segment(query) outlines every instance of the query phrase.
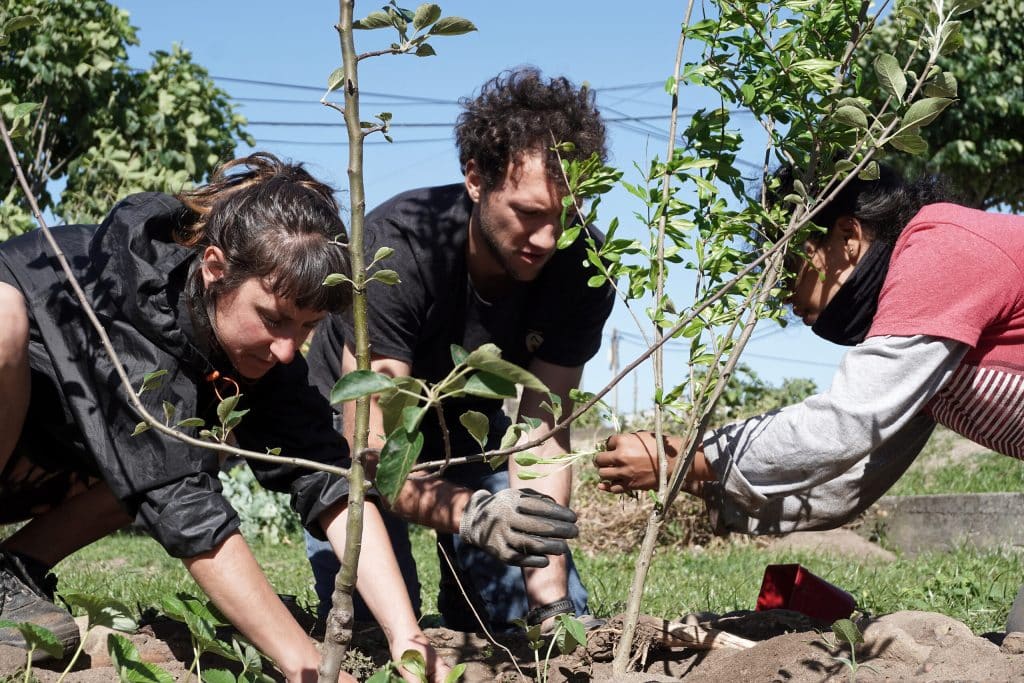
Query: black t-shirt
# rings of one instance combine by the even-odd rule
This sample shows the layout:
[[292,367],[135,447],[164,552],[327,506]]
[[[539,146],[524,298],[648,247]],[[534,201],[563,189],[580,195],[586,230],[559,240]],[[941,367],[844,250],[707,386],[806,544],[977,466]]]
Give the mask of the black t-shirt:
[[[498,301],[486,302],[474,289],[467,273],[466,248],[472,203],[462,184],[412,190],[390,199],[367,215],[365,247],[367,263],[382,245],[393,248],[395,252],[376,267],[397,271],[402,283],[391,287],[372,281],[367,288],[371,352],[410,363],[412,376],[432,383],[441,380],[452,370],[451,344],[456,344],[470,351],[488,342],[498,345],[504,359],[526,368],[534,358],[565,367],[582,366],[599,351],[603,326],[614,304],[614,292],[608,284],[593,289],[586,281],[597,272],[586,260],[585,232],[570,246],[555,253],[535,281],[519,284]],[[340,375],[340,352],[345,339],[353,339],[351,314],[330,316],[317,330],[307,357],[314,382],[326,393]],[[472,397],[446,404],[446,419],[457,449],[479,450],[458,421],[458,415],[471,408],[492,416],[501,411],[500,401]],[[437,425],[424,424],[427,454]],[[599,243],[603,236],[591,227],[588,232]]]

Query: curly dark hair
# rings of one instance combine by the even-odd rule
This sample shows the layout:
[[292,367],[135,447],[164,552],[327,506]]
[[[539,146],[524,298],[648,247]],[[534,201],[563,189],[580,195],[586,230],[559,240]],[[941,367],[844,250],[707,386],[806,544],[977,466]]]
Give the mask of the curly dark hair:
[[[499,185],[504,178],[510,162],[515,162],[523,153],[550,149],[556,143],[572,143],[575,148],[572,152],[563,152],[562,157],[585,159],[597,153],[603,162],[607,157],[605,128],[595,104],[593,91],[586,86],[578,87],[564,77],[556,77],[546,81],[536,67],[520,67],[503,72],[483,85],[477,98],[461,98],[460,103],[464,110],[458,117],[455,130],[461,168],[464,174],[469,161],[473,160],[483,180],[484,188],[490,190]],[[547,171],[553,179],[560,181],[562,176],[558,155],[549,151],[546,156]]]

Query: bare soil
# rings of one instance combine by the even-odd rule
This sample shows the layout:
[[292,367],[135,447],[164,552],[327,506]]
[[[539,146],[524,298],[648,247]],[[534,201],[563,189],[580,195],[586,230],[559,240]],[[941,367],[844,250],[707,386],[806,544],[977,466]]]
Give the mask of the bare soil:
[[[726,615],[695,615],[702,625],[757,642],[748,649],[701,649],[666,645],[656,628],[642,631],[633,654],[634,672],[625,677],[613,676],[611,659],[619,631],[617,618],[591,633],[587,649],[550,659],[548,671],[550,681],[582,682],[637,681],[850,681],[849,668],[833,657],[849,657],[849,648],[830,646],[818,630],[824,627],[795,612],[773,610],[762,612],[739,612]],[[1024,633],[975,636],[964,624],[940,614],[925,612],[902,612],[859,621],[866,642],[857,646],[857,680],[974,681],[1007,681],[1024,679]],[[526,681],[538,677],[532,653],[524,639],[510,638],[494,644],[481,636],[436,628],[426,632],[448,662],[467,662],[466,681]],[[157,663],[180,680],[184,680],[191,655],[187,631],[175,622],[161,620],[147,626],[131,637],[144,660]],[[71,683],[114,682],[118,677],[105,652],[106,633],[93,631],[77,668],[65,680]],[[387,651],[383,637],[373,626],[359,627],[355,638],[361,653],[352,659],[360,679],[386,660]],[[24,664],[24,653],[0,646],[0,672],[12,674]],[[43,663],[32,668],[40,683],[56,681],[64,667],[56,663]],[[204,667],[228,667],[212,658],[203,662]]]

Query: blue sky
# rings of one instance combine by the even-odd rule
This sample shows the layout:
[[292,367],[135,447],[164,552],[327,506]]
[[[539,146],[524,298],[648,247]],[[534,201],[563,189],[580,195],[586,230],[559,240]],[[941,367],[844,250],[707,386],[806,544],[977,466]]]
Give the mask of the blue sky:
[[[671,74],[685,2],[662,0],[642,2],[523,0],[513,3],[452,0],[439,3],[445,15],[465,16],[477,25],[478,33],[432,40],[437,57],[389,56],[365,60],[360,63],[361,113],[364,120],[381,111],[393,112],[393,146],[376,137],[366,148],[365,185],[368,209],[402,190],[462,180],[450,133],[460,97],[473,95],[478,86],[502,70],[520,64],[533,64],[549,75],[564,75],[579,83],[586,81],[598,92],[598,104],[607,119],[665,118],[609,122],[611,162],[626,171],[627,179],[637,180],[632,164],[665,154],[669,102],[662,85]],[[345,132],[339,114],[318,103],[330,71],[341,65],[339,42],[333,26],[338,17],[338,3],[324,0],[196,1],[113,0],[130,13],[142,44],[130,51],[130,65],[145,69],[150,63],[149,53],[180,42],[239,104],[260,149],[307,163],[312,172],[342,190],[341,201],[347,205]],[[783,330],[772,324],[760,325],[743,359],[764,379],[776,383],[787,377],[808,377],[827,388],[842,350],[816,338],[798,321]],[[610,379],[609,358],[611,329],[636,337],[636,326],[620,304],[605,329],[606,343],[584,372],[584,389],[598,390]],[[626,232],[640,206],[618,191],[601,204],[602,223],[618,215]],[[359,52],[386,47],[393,34],[382,30],[355,34]],[[650,404],[650,367],[644,365],[636,378],[640,408]],[[681,351],[666,354],[667,384],[686,371]],[[624,413],[633,409],[634,379],[629,378],[619,389],[619,407]],[[619,347],[620,364],[625,365],[643,349],[627,336]],[[702,93],[683,91],[680,105],[685,112],[705,105]],[[749,160],[757,161],[758,131],[742,129],[752,142]],[[361,17],[384,4],[380,1],[356,4],[356,15]],[[296,122],[319,124],[315,126],[269,125]]]

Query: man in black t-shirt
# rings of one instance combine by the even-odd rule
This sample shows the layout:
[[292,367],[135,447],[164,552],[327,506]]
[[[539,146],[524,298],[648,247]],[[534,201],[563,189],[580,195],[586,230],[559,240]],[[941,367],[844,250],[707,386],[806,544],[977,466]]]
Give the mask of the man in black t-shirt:
[[[614,303],[611,286],[588,287],[588,279],[597,273],[586,261],[586,238],[603,239],[589,226],[568,247],[556,249],[561,229],[562,200],[567,192],[553,141],[573,143],[574,149],[561,155],[584,159],[605,153],[605,131],[590,91],[559,77],[545,82],[536,70],[527,68],[504,73],[485,84],[477,98],[465,101],[455,131],[465,183],[409,191],[387,201],[367,216],[365,248],[368,263],[384,245],[395,252],[378,266],[398,272],[401,282],[393,287],[373,283],[368,287],[371,369],[392,376],[410,376],[435,383],[453,368],[452,344],[471,351],[488,342],[501,348],[503,358],[526,368],[562,399],[563,415],[571,411],[570,391],[579,385],[584,364],[599,350],[602,329]],[[409,479],[392,508],[398,518],[435,528],[442,549],[456,566],[454,575],[441,557],[442,583],[438,606],[449,628],[477,631],[476,610],[492,629],[509,630],[516,618],[546,625],[559,613],[587,614],[587,599],[564,540],[576,536],[575,516],[568,508],[572,477],[569,468],[548,467],[547,476],[527,482],[518,478],[515,461],[495,472],[485,463],[449,467],[441,478]],[[317,329],[309,354],[310,374],[326,394],[340,375],[355,370],[352,317],[333,316]],[[472,397],[445,402],[445,421],[454,456],[481,452],[458,418],[468,409],[490,417],[489,448],[496,448],[509,423],[500,401]],[[336,558],[310,541],[310,557],[325,613],[337,567]],[[519,418],[539,418],[540,424],[527,438],[546,432],[555,420],[541,405],[549,397],[526,389],[519,405]],[[421,460],[445,458],[439,424],[432,411],[422,426],[425,439]],[[543,459],[569,451],[569,430],[562,430],[531,452]],[[370,410],[370,447],[383,445],[381,411],[374,401]],[[393,525],[393,542],[400,557],[409,551],[402,522]],[[411,555],[403,568],[415,605],[420,601]],[[354,410],[346,408],[343,432],[352,435]]]

